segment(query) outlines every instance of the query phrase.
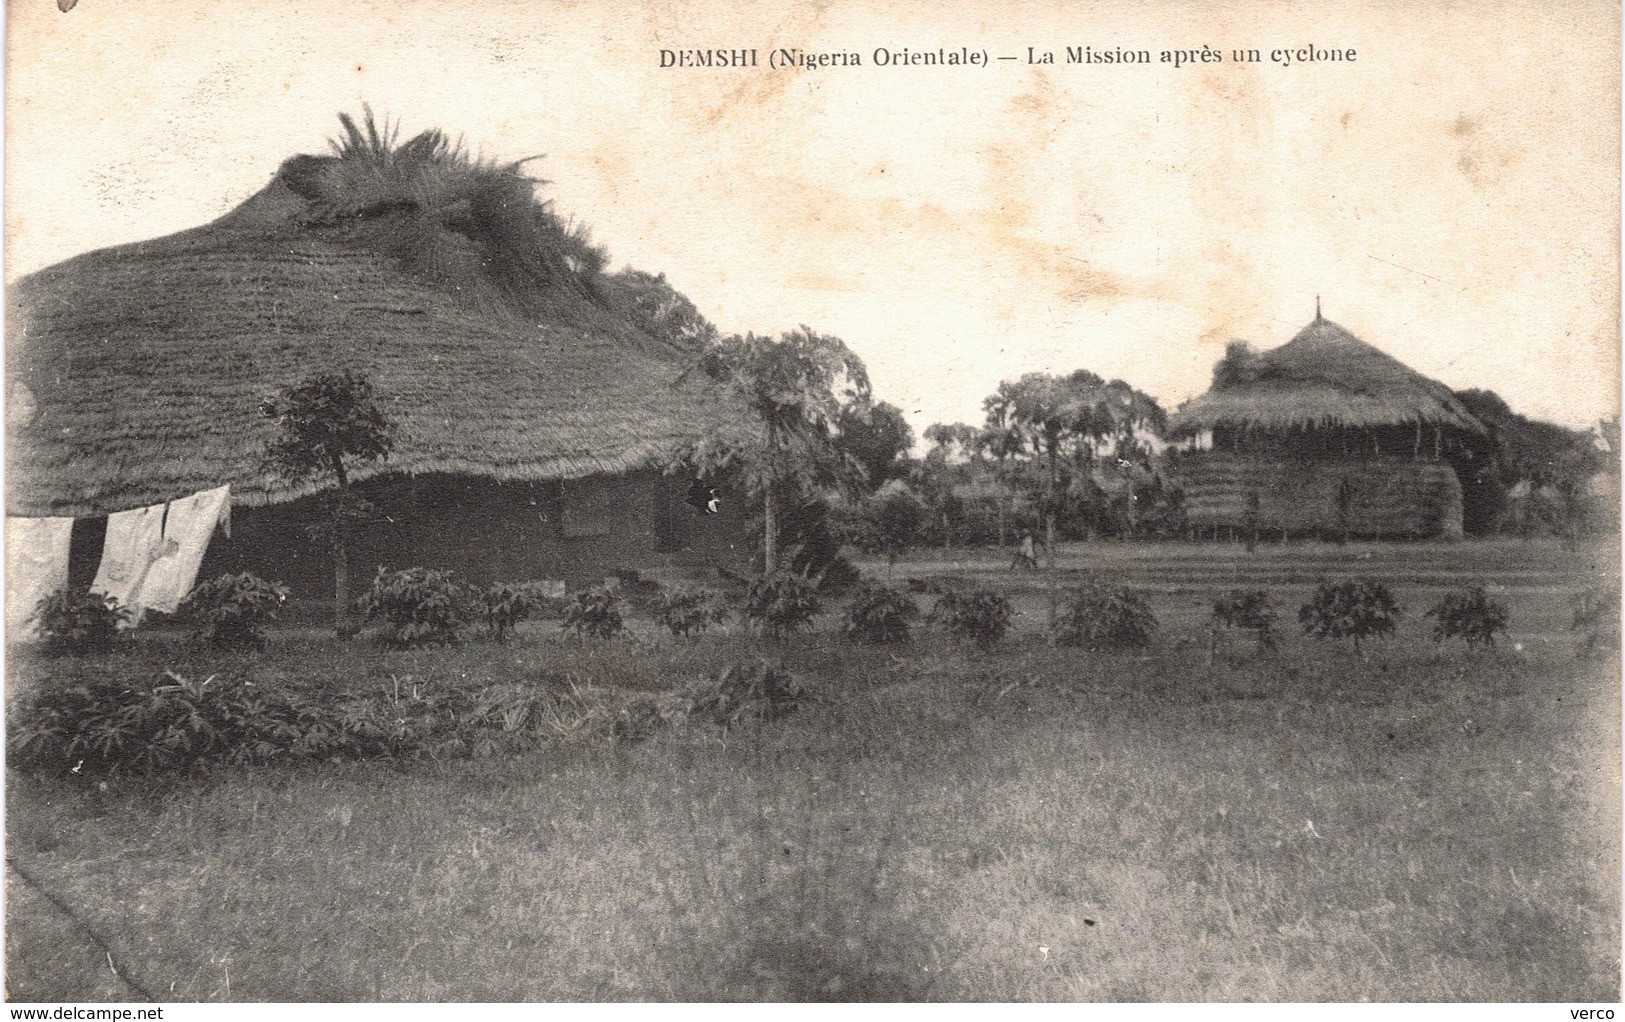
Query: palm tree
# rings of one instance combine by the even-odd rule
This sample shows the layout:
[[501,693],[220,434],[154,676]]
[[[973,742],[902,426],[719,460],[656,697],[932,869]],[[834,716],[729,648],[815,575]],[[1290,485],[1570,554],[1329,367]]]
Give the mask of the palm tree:
[[815,478],[820,469],[842,461],[833,442],[843,408],[870,402],[870,384],[864,364],[840,339],[803,327],[783,333],[778,340],[752,334],[727,336],[703,350],[696,368],[740,398],[763,429],[756,442],[743,442],[737,437],[710,437],[687,452],[685,460],[702,472],[737,467],[747,488],[762,502],[764,518],[764,571],[770,575],[777,569],[777,503],[784,487]]
[[1011,443],[1030,462],[1041,466],[1045,480],[1043,506],[1048,566],[1051,577],[1050,617],[1052,626],[1057,612],[1055,525],[1071,489],[1088,482],[1097,455],[1139,443],[1140,432],[1160,433],[1166,423],[1166,415],[1154,399],[1121,380],[1106,381],[1092,372],[1080,369],[1063,378],[1041,373],[1028,373],[1016,381],[1006,381],[984,402],[989,430],[1006,431],[1019,442]]

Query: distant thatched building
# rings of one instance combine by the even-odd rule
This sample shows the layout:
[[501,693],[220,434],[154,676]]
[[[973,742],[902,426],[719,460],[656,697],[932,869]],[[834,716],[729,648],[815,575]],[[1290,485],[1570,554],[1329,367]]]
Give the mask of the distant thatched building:
[[365,135],[352,126],[333,157],[292,157],[264,189],[212,224],[163,238],[89,253],[30,275],[8,295],[8,515],[84,517],[74,539],[75,577],[95,569],[98,517],[230,483],[234,508],[234,535],[212,545],[203,574],[249,569],[313,595],[331,590],[331,556],[305,533],[320,512],[310,484],[292,484],[267,470],[263,455],[274,426],[257,412],[263,399],[321,369],[353,369],[369,377],[398,430],[391,458],[355,474],[380,513],[349,559],[363,585],[373,565],[447,567],[475,580],[555,578],[577,581],[681,558],[733,560],[744,555],[742,508],[731,500],[714,516],[683,501],[686,481],[661,474],[677,450],[715,429],[740,428],[738,414],[696,375],[678,382],[692,352],[642,332],[602,294],[602,255],[533,196],[533,184],[517,168],[470,160],[432,131],[399,146],[376,132],[369,118]]
[[1462,532],[1462,488],[1451,460],[1469,457],[1483,428],[1445,385],[1426,378],[1318,314],[1286,345],[1259,355],[1236,345],[1216,367],[1213,388],[1174,412],[1169,433],[1195,443],[1179,460],[1187,521],[1197,529],[1216,527],[1272,533],[1382,537],[1459,537]]

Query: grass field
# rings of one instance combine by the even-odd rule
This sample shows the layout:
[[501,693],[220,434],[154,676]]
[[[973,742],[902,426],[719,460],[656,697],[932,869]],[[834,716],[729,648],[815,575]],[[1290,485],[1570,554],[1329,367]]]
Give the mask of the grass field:
[[[1095,575],[1144,587],[1163,626],[1150,650],[1107,654],[1055,649],[1045,643],[1046,581],[993,554],[923,553],[895,567],[896,577],[974,577],[1009,591],[1023,615],[1002,648],[982,654],[923,628],[904,650],[848,646],[833,619],[782,646],[736,632],[676,643],[638,621],[633,639],[597,645],[563,641],[536,625],[511,644],[397,653],[290,630],[248,665],[262,677],[315,676],[362,688],[401,678],[562,676],[600,702],[653,697],[755,654],[782,660],[819,698],[787,720],[726,730],[691,721],[627,743],[588,723],[523,756],[428,762],[347,762],[155,780],[8,775],[6,990],[12,1000],[1044,1000],[1617,1001],[1620,994],[1620,698],[1618,662],[1576,659],[1568,598],[1602,576],[1617,584],[1618,551],[1567,553],[1542,543],[1327,547],[1080,545],[1061,552],[1067,579]],[[1210,663],[1203,625],[1212,595],[1231,586],[1270,589],[1287,620],[1317,580],[1357,574],[1388,580],[1408,612],[1395,639],[1353,648],[1291,636],[1280,654],[1261,658],[1242,640],[1225,642]],[[1445,589],[1476,580],[1511,606],[1511,634],[1497,649],[1470,654],[1430,642],[1420,613]],[[208,671],[221,659],[157,635],[107,659],[106,669]],[[13,657],[9,689],[38,683],[39,661]]]

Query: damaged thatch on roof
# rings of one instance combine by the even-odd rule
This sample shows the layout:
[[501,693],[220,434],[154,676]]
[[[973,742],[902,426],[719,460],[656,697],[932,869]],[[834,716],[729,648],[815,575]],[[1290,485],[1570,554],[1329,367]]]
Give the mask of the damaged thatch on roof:
[[1317,318],[1283,346],[1260,354],[1234,343],[1216,369],[1212,389],[1182,406],[1170,417],[1170,434],[1187,436],[1218,427],[1271,430],[1426,425],[1482,433],[1484,429],[1444,384],[1428,379],[1317,313]]
[[230,482],[235,504],[279,503],[310,492],[269,472],[261,454],[274,426],[256,413],[261,399],[322,369],[350,369],[370,377],[398,432],[391,458],[358,474],[452,473],[508,480],[566,479],[663,465],[685,444],[740,421],[738,412],[700,379],[677,382],[692,352],[641,332],[621,313],[603,283],[604,252],[536,195],[520,164],[473,159],[435,130],[398,145],[388,124],[380,131],[369,111],[362,127],[347,118],[332,155],[291,157],[264,189],[213,223],[164,238],[87,253],[24,278],[8,293],[9,515],[101,515]]

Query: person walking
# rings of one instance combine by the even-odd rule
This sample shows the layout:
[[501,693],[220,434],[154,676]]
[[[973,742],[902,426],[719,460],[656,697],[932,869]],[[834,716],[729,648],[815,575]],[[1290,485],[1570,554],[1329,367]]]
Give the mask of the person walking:
[[1011,566],[1012,570],[1023,568],[1035,571],[1038,567],[1034,537],[1030,529],[1023,529],[1019,546]]

